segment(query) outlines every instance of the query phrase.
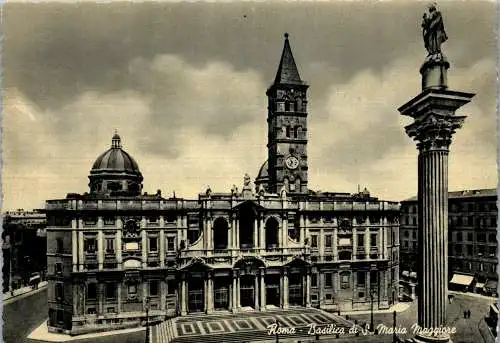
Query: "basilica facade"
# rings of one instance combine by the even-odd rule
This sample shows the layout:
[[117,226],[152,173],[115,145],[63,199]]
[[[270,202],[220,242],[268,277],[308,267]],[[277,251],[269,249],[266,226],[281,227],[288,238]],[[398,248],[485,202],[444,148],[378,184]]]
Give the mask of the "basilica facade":
[[275,81],[268,90],[268,160],[261,166],[254,182],[246,175],[241,189],[234,187],[230,192],[218,193],[208,189],[195,200],[162,197],[160,190],[154,195],[142,193],[143,178],[137,163],[123,148],[120,136],[113,135],[111,147],[97,158],[90,172],[89,192],[82,195],[70,193],[65,199],[48,200],[46,204],[47,235],[49,331],[76,334],[142,325],[148,315],[150,322],[193,313],[235,312],[245,310],[264,311],[277,308],[314,307],[332,311],[383,309],[397,301],[399,266],[399,204],[374,198],[366,189],[355,194],[314,192],[308,189],[307,124],[308,85],[302,82],[286,34],[283,50]]

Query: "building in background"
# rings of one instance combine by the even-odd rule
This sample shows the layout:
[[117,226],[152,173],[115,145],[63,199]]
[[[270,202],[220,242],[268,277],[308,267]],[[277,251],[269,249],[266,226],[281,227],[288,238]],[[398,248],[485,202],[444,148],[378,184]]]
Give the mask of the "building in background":
[[47,267],[46,248],[46,216],[43,210],[28,211],[21,209],[14,211],[8,211],[3,214],[3,219],[2,246],[4,263],[2,268],[3,278],[3,292],[28,284],[30,279],[34,273],[41,275],[42,277]]
[[[466,290],[484,292],[491,295],[495,295],[497,291],[497,277],[496,270],[498,261],[497,254],[497,189],[480,189],[449,192],[448,245],[449,266],[448,275],[450,282],[450,289]],[[418,199],[414,197],[401,202],[400,241],[402,282],[413,284],[417,283],[416,266],[419,260],[417,255],[418,235]]]
[[268,91],[268,159],[260,169],[253,188],[249,175],[245,175],[242,190],[234,185],[230,192],[216,193],[209,188],[196,199],[164,198],[160,191],[151,195],[142,192],[143,178],[137,163],[122,147],[120,135],[113,136],[111,147],[97,158],[90,172],[89,194],[70,194],[64,199],[47,201],[48,273],[49,330],[77,334],[91,331],[114,329],[139,325],[148,312],[152,321],[200,312],[255,310],[262,311],[273,308],[316,307],[333,311],[382,309],[397,301],[399,267],[399,203],[378,200],[366,190],[355,194],[314,192],[308,189],[307,132],[307,85],[300,79],[287,36],[275,81]]

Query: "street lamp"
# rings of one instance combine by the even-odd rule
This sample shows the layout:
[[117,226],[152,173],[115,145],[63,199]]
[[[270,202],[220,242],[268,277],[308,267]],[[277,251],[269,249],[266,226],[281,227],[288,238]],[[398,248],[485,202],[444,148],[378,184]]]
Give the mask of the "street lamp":
[[145,342],[148,343],[149,343],[149,316],[150,298],[148,297],[146,297],[146,338]]

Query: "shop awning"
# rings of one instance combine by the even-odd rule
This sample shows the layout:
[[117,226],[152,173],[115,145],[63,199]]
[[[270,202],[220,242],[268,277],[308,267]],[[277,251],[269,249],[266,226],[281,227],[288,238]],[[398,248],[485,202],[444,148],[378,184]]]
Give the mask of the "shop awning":
[[478,289],[482,289],[485,285],[484,283],[478,283],[480,282],[476,283],[475,287]]
[[496,280],[487,280],[487,281],[484,287],[487,291],[491,291],[496,292],[497,288],[497,285],[498,281]]
[[409,272],[407,271],[403,271],[402,274],[402,276],[407,277],[409,277]]
[[450,283],[467,286],[470,286],[474,278],[473,276],[460,274],[454,274],[450,282]]

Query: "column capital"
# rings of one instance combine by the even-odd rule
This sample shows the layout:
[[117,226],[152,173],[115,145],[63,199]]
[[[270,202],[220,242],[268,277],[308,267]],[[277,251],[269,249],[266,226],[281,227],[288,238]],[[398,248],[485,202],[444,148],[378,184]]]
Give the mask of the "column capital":
[[425,119],[416,121],[413,123],[405,127],[406,133],[417,142],[418,149],[422,152],[427,151],[448,149],[452,141],[452,137],[456,130],[462,127],[466,116],[447,116],[431,113]]

